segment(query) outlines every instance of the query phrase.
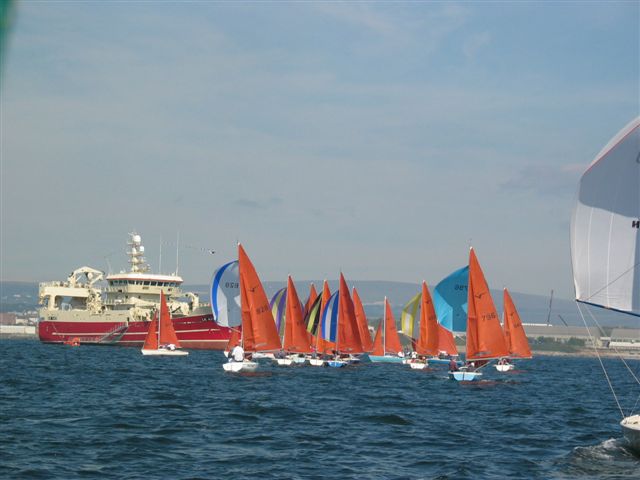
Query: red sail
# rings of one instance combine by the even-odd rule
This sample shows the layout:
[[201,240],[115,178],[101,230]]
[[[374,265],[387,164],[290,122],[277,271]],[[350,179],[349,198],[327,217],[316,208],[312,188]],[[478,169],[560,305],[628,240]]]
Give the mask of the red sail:
[[396,354],[402,351],[402,347],[397,330],[395,318],[394,318],[389,302],[385,297],[386,309],[386,325],[384,334],[385,338],[385,350],[387,354]]
[[354,306],[350,296],[349,290],[343,275],[340,273],[339,296],[338,336],[336,343],[337,347],[340,352],[354,354],[364,352],[361,342],[357,324]]
[[449,330],[445,329],[442,325],[438,324],[438,352],[444,352],[450,355],[458,355],[458,351],[453,334]]
[[473,249],[471,249],[469,259],[468,305],[467,328],[467,337],[466,360],[479,360],[494,359],[508,356],[509,354],[496,310],[485,278]]
[[241,343],[241,330],[237,328],[232,328],[231,331],[231,335],[225,349],[229,353],[233,348]]
[[515,358],[532,358],[532,356],[526,335],[520,318],[513,301],[506,287],[503,294],[504,314],[504,330],[505,338],[510,357]]
[[163,291],[161,294],[161,298],[160,321],[159,320],[160,328],[160,345],[174,344],[178,348],[180,348],[180,344],[177,337],[169,311]]
[[239,270],[240,282],[243,343],[245,351],[260,351],[279,350],[281,346],[278,333],[264,289],[252,263],[240,243],[238,249]]
[[150,322],[148,331],[142,349],[147,350],[157,350],[159,346],[158,341],[158,336],[157,331],[158,322],[157,320],[158,312],[156,312],[151,322]]
[[369,330],[366,315],[361,300],[355,287],[353,289],[353,301],[358,328],[363,350],[366,352],[370,352],[373,348],[373,344]]
[[418,340],[416,343],[416,352],[420,355],[438,355],[439,334],[438,323],[431,296],[427,287],[426,282],[423,281],[422,286],[421,312],[420,315],[420,330]]
[[304,307],[304,312],[302,313],[306,314],[309,310],[318,296],[318,294],[313,283],[312,284],[311,282],[309,295]]
[[307,331],[304,322],[304,318],[300,303],[295,286],[289,275],[287,286],[286,315],[285,313],[285,333],[284,337],[283,348],[286,352],[307,353],[311,353],[311,346],[310,337]]

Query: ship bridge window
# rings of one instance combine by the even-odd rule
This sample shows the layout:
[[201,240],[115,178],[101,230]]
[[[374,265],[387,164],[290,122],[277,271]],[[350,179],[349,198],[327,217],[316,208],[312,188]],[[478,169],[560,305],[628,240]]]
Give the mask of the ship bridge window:
[[150,285],[151,282],[149,281],[144,281],[144,285],[148,285],[146,286]]

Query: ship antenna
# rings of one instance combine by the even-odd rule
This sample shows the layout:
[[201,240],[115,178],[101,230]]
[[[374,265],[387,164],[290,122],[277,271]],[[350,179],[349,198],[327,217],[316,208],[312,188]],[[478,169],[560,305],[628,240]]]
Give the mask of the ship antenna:
[[179,242],[180,238],[179,229],[177,232],[176,251],[176,267],[175,274],[178,275],[179,265]]

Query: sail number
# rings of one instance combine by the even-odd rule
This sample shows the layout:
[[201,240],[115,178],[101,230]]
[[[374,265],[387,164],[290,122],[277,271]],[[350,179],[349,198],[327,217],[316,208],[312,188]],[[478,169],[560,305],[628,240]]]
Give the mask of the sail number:
[[454,286],[454,290],[459,291],[468,291],[468,285],[461,285],[457,284]]
[[225,282],[225,287],[228,288],[238,289],[239,287],[239,282]]

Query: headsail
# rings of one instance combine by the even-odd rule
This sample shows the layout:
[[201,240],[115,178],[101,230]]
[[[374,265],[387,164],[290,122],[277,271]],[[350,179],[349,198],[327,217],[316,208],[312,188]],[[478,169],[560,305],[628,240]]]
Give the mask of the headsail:
[[583,302],[640,316],[640,117],[633,120],[626,126],[605,146],[582,176],[571,222],[571,245],[574,282],[577,300]]
[[504,332],[507,346],[510,358],[532,358],[532,356],[524,328],[514,303],[506,287],[503,294],[504,316]]
[[416,342],[415,349],[418,354],[423,355],[438,355],[439,333],[438,324],[431,296],[427,287],[426,282],[423,281],[421,295],[420,293],[421,300],[420,323],[419,336]]
[[311,345],[310,336],[305,327],[302,309],[302,305],[300,301],[291,276],[289,276],[286,291],[286,304],[285,329],[283,344],[283,349],[288,352],[307,353],[311,353]]
[[436,313],[440,324],[447,329],[454,332],[462,332],[466,331],[467,321],[467,310],[469,274],[469,267],[465,266],[451,274],[437,284],[434,290],[434,294],[433,299]]
[[214,317],[217,323],[222,326],[231,327],[239,326],[241,321],[238,260],[223,265],[214,272],[211,288],[211,304]]
[[353,301],[357,323],[363,350],[366,352],[370,352],[373,348],[373,344],[368,327],[367,319],[362,302],[355,287],[353,287]]

